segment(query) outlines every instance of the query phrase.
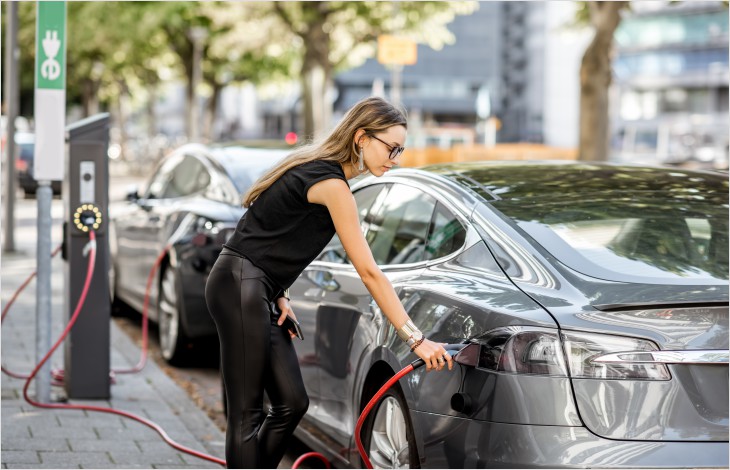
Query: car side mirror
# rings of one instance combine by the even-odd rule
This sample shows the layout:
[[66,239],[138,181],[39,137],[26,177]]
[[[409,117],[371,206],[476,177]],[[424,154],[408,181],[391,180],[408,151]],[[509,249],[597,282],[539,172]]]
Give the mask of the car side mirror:
[[139,200],[141,198],[140,197],[138,193],[138,187],[135,185],[130,185],[127,189],[126,196],[126,200],[131,202],[135,202]]

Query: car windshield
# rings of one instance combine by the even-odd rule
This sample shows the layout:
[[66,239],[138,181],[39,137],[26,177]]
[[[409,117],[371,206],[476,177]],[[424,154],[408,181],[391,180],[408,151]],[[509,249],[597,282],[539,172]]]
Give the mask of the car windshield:
[[653,192],[649,194],[637,192],[594,194],[575,199],[557,197],[544,200],[499,202],[494,204],[501,212],[516,221],[523,230],[564,264],[591,276],[616,280],[627,280],[631,278],[728,280],[728,207],[727,194],[701,195],[677,197],[668,191],[664,193]]
[[592,277],[623,282],[636,282],[682,284],[714,283],[728,285],[728,178],[725,174],[674,169],[580,163],[542,164],[519,162],[487,165],[475,162],[431,167],[433,171],[455,179],[481,195],[495,208],[514,222],[561,263]]
[[283,158],[288,155],[289,151],[265,149],[239,148],[234,148],[230,147],[218,149],[215,152],[219,162],[223,165],[240,194],[244,194],[259,177]]

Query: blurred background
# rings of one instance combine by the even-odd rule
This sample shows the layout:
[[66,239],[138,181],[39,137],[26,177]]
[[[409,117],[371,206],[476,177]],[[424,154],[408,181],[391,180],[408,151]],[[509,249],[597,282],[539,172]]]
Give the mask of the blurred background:
[[[325,134],[354,102],[369,95],[380,95],[402,104],[409,114],[409,135],[403,165],[412,166],[436,162],[493,159],[571,159],[644,163],[723,169],[728,166],[728,4],[716,1],[544,2],[67,2],[67,123],[104,111],[112,113],[113,125],[109,155],[117,172],[145,174],[171,149],[185,142],[245,141],[252,144],[279,147],[293,146]],[[20,99],[18,133],[33,133],[35,2],[17,3]],[[8,41],[6,23],[12,7],[2,2],[3,40]],[[9,69],[2,67],[3,83]]]

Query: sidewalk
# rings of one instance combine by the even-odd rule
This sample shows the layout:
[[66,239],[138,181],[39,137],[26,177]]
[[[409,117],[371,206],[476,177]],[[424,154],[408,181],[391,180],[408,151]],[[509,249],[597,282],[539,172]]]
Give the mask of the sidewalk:
[[[23,380],[14,379],[2,374],[1,450],[0,459],[2,468],[222,468],[215,464],[178,451],[167,445],[155,431],[136,421],[111,414],[72,410],[50,410],[34,408],[22,398]],[[108,406],[133,413],[154,421],[166,431],[170,438],[183,445],[219,458],[224,458],[225,436],[213,423],[153,361],[149,360],[141,374],[117,375],[110,400],[71,400],[70,403]],[[2,326],[2,363],[12,371],[26,373],[35,365],[35,282],[32,282],[15,303]],[[18,254],[2,255],[1,274],[1,295],[3,307],[17,288],[35,268],[35,216],[32,224],[20,213],[16,241]],[[140,356],[140,349],[111,321],[111,368],[126,368],[136,365]],[[59,256],[52,261],[53,315],[52,335],[54,343],[64,326],[63,297],[64,284],[63,275],[64,262]],[[52,357],[52,368],[63,367],[63,346]],[[54,230],[52,247],[60,243],[60,230]],[[64,396],[63,388],[53,387],[53,396]],[[58,204],[54,204],[54,218],[58,217]],[[35,394],[35,386],[31,383],[30,393]]]

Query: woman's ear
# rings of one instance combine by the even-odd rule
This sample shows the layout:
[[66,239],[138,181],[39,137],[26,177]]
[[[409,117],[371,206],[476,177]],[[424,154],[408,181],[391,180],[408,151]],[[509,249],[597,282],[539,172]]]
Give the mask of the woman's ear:
[[360,147],[367,143],[367,135],[365,130],[361,128],[357,130],[354,137],[355,146]]

